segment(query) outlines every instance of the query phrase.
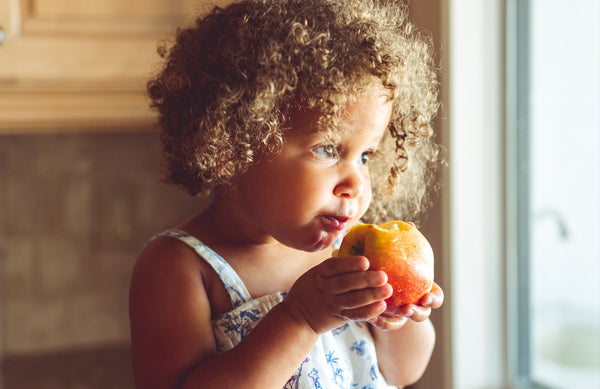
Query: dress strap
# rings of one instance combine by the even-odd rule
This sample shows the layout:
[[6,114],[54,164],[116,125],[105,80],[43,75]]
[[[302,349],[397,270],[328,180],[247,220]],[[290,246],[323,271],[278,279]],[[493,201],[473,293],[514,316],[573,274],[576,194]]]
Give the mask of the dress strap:
[[220,256],[203,243],[193,236],[184,231],[176,229],[170,229],[154,236],[153,239],[160,236],[166,236],[175,238],[185,243],[191,248],[212,267],[224,284],[233,306],[235,308],[252,299],[245,285],[233,268]]

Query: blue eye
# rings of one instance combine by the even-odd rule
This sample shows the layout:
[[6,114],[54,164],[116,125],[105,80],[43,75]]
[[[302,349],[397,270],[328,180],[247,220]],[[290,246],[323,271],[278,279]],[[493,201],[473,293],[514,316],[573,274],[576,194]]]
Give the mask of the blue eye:
[[319,146],[312,149],[311,151],[318,156],[325,159],[332,159],[337,157],[337,150],[335,146],[333,145],[322,145],[324,146]]
[[367,165],[370,158],[373,154],[373,152],[371,151],[367,151],[363,153],[362,153],[360,157],[360,163],[363,165]]

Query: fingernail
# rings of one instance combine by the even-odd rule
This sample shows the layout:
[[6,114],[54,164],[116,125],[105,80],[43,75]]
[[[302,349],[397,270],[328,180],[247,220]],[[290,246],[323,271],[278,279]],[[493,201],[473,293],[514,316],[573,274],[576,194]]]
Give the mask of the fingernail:
[[370,266],[370,262],[368,258],[364,256],[363,256],[365,265],[365,270],[368,270]]

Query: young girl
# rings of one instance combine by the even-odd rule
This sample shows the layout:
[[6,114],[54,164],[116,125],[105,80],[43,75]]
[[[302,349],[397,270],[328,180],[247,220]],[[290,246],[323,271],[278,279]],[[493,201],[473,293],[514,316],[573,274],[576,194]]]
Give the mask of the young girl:
[[137,388],[388,388],[412,384],[423,374],[433,348],[435,332],[428,318],[432,308],[440,307],[444,295],[437,285],[416,305],[405,306],[400,317],[381,316],[392,291],[384,272],[370,270],[367,257],[336,257],[332,246],[360,219],[377,222],[393,218],[410,218],[421,210],[430,169],[436,158],[429,124],[437,108],[437,86],[429,45],[417,36],[406,19],[406,9],[393,0],[248,0],[213,11],[189,28],[178,31],[176,42],[169,50],[161,50],[166,62],[160,74],[148,84],[149,95],[160,114],[161,139],[164,147],[166,180],[209,202],[208,207],[174,229],[157,235],[145,246],[136,263],[131,282],[130,305],[132,360]]

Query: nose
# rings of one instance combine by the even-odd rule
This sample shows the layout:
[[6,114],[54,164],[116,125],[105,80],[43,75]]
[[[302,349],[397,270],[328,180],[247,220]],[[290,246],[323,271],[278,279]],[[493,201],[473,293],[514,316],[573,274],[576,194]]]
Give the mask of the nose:
[[369,177],[364,177],[358,167],[348,163],[343,171],[339,181],[334,189],[334,195],[340,197],[355,198],[361,196],[365,190],[365,181]]

